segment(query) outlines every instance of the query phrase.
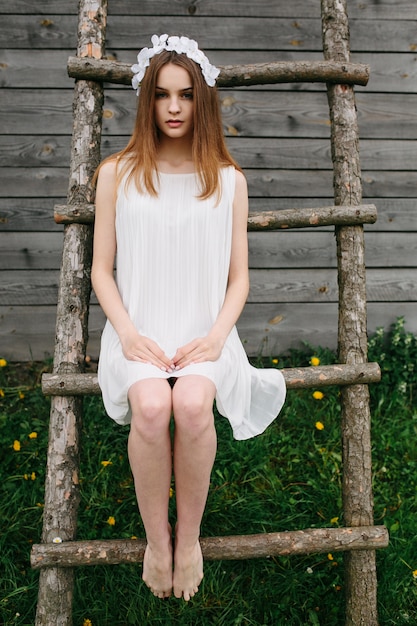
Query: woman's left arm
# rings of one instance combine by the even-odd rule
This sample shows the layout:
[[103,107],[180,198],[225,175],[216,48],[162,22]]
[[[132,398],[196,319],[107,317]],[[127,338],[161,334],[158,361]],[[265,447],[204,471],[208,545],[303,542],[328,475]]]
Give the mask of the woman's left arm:
[[249,290],[247,222],[248,216],[248,194],[245,176],[240,172],[236,170],[236,181],[233,208],[233,220],[231,254],[228,282],[224,303],[214,324],[206,337],[197,338],[179,349],[173,359],[175,365],[181,368],[190,364],[209,360],[213,361],[218,359],[228,336],[239,317],[245,304]]

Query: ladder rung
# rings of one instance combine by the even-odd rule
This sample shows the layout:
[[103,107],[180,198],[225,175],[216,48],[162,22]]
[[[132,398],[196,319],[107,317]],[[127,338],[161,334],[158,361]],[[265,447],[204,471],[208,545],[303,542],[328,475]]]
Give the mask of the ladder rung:
[[[377,218],[377,211],[375,205],[371,204],[364,205],[345,205],[316,208],[299,208],[253,212],[249,213],[248,224],[248,230],[253,231],[327,226],[332,225],[356,225],[368,223],[375,223]],[[95,208],[94,204],[76,204],[74,205],[55,205],[54,210],[54,216],[55,222],[64,224],[73,223],[90,223],[94,221]]]
[[[366,85],[369,79],[369,65],[322,60],[320,61],[286,61],[240,65],[219,66],[220,74],[216,82],[218,87],[233,87],[260,84],[269,84],[303,82],[316,82]],[[67,63],[68,75],[73,78],[78,79],[130,85],[133,73],[130,64],[104,59],[82,58],[70,56]]]
[[[309,529],[283,532],[201,538],[200,541],[203,555],[206,560],[237,560],[285,555],[321,553],[386,548],[389,542],[389,535],[386,526],[364,526],[356,527]],[[135,563],[142,562],[146,544],[146,539],[130,539],[126,540],[110,540],[68,541],[60,543],[33,544],[30,559],[32,568],[37,569],[48,567],[68,567],[105,564]],[[61,541],[58,537],[54,541]]]
[[[346,385],[365,384],[379,382],[381,378],[381,372],[378,363],[365,363],[352,365],[342,364],[324,366],[281,369],[288,389],[315,388],[333,385]],[[42,374],[42,390],[45,395],[67,396],[76,395],[100,395],[100,391],[97,374],[90,373],[68,374],[52,373],[54,374]]]

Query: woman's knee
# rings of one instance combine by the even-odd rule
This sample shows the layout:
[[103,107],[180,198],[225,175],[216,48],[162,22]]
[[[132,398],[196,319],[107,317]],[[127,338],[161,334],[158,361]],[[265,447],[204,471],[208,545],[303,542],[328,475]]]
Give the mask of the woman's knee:
[[133,385],[129,392],[129,399],[131,406],[132,414],[131,429],[136,430],[142,437],[151,438],[157,437],[160,433],[168,428],[172,410],[171,390],[168,384],[164,385],[146,385],[146,381],[142,382],[144,383]]
[[201,432],[214,425],[213,409],[214,393],[215,395],[214,385],[209,381],[205,384],[194,384],[192,383],[179,385],[177,380],[173,393],[173,406],[175,425],[197,435]]

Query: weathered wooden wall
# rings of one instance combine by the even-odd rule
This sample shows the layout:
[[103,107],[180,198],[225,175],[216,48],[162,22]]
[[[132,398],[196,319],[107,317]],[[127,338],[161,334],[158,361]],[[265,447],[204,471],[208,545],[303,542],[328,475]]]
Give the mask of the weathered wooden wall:
[[[63,228],[53,223],[53,205],[65,202],[72,126],[72,80],[67,77],[66,64],[76,45],[77,0],[46,0],[35,8],[25,0],[0,1],[0,76],[2,89],[0,100],[0,356],[13,360],[41,359],[53,353],[56,298]],[[371,78],[366,88],[356,88],[365,202],[375,203],[380,214],[376,225],[366,227],[369,330],[390,325],[399,314],[405,316],[408,328],[417,334],[417,106],[417,7],[414,0],[347,0],[350,19],[352,61],[370,64]],[[333,202],[327,97],[324,85],[296,84],[221,90],[224,126],[230,148],[245,170],[249,183],[252,209],[330,206]],[[318,0],[203,0],[109,0],[107,56],[134,63],[138,49],[148,44],[152,33],[186,34],[197,39],[214,63],[221,65],[279,60],[322,59],[320,9]],[[250,233],[251,293],[238,327],[249,354],[280,352],[303,341],[336,347],[337,295],[335,244],[331,229]],[[136,97],[128,87],[108,86],[105,103],[103,157],[123,146],[132,128]],[[89,354],[97,356],[103,317],[94,299],[91,310]]]

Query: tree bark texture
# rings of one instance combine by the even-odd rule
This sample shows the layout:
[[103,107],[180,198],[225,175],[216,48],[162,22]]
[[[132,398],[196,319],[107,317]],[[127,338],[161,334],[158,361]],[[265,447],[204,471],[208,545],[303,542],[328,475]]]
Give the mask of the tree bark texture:
[[[55,396],[51,401],[48,454],[45,493],[44,519],[42,541],[49,544],[57,534],[67,541],[75,538],[79,497],[79,440],[82,412],[82,398],[70,396]],[[88,332],[88,312],[90,293],[90,276],[92,249],[92,225],[71,224],[65,226],[57,311],[56,336],[53,368],[55,373],[79,373],[83,371]],[[101,85],[79,81],[75,87],[73,110],[74,122],[68,192],[68,203],[93,203],[94,197],[91,181],[92,176],[100,160],[101,112],[103,97]],[[52,568],[44,569],[40,574],[36,626],[70,626],[72,621],[73,569]],[[104,41],[107,10],[107,0],[81,0],[79,9],[78,42],[77,53],[81,56],[101,57],[104,53]]]
[[[343,496],[345,523],[349,525],[372,524],[373,515],[369,391],[366,385],[347,386],[341,390],[343,457]],[[336,227],[339,293],[339,322],[338,339],[339,361],[344,364],[362,363],[367,360],[367,339],[366,294],[363,226],[341,226]],[[358,132],[354,92],[352,86],[344,84],[327,84],[327,89],[330,112],[332,157],[334,168],[334,190],[335,204],[360,205],[362,198],[362,192]],[[346,626],[376,626],[378,622],[377,612],[375,551],[369,550],[346,555]],[[323,47],[325,59],[345,63],[349,62],[349,31],[346,0],[322,0]]]
[[[272,211],[250,212],[248,219],[248,230],[252,231],[312,227],[318,227],[330,225],[347,225],[369,223],[374,223],[377,218],[375,205],[361,205],[359,206],[332,206],[319,208],[289,209]],[[54,216],[55,222],[64,224],[75,223],[83,223],[88,224],[94,222],[95,207],[91,204],[77,204],[73,205],[55,205],[54,210]]]
[[[315,388],[336,385],[366,384],[380,381],[381,375],[379,365],[375,363],[366,363],[357,365],[337,365],[281,369],[288,389]],[[56,395],[60,396],[69,395],[97,395],[101,394],[97,374],[63,374],[55,373],[42,375],[42,390],[45,395]]]
[[[374,526],[370,527],[352,528],[311,529],[274,533],[200,538],[203,555],[206,560],[237,560],[299,554],[323,553],[370,548],[376,549],[386,547],[388,540],[388,533],[385,526]],[[34,569],[41,569],[53,565],[65,568],[84,565],[135,563],[142,561],[146,545],[146,539],[137,539],[133,540],[118,540],[67,542],[54,545],[37,544],[32,547],[31,564]]]
[[[233,66],[219,66],[220,73],[216,83],[218,87],[229,87],[246,86],[260,84],[270,84],[300,82],[327,82],[366,85],[369,79],[369,66],[362,64],[355,64],[343,62],[311,61],[289,61]],[[82,59],[78,57],[68,57],[68,75],[72,78],[130,85],[133,74],[131,68],[131,64],[122,63],[110,60]]]

